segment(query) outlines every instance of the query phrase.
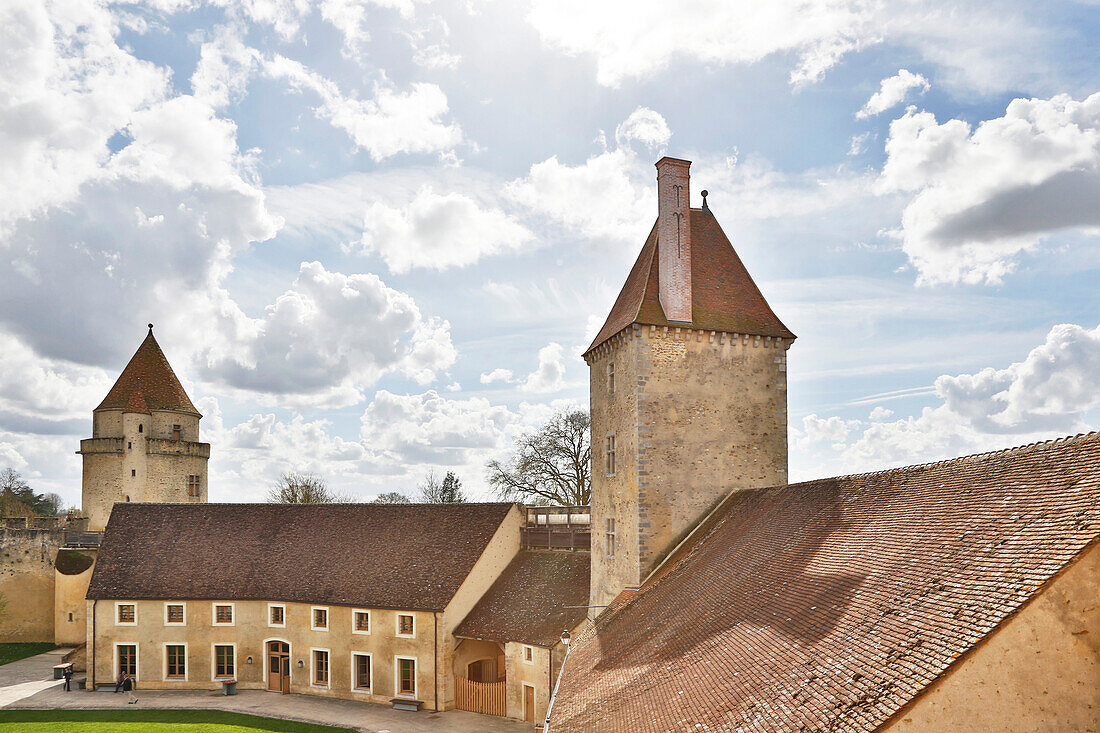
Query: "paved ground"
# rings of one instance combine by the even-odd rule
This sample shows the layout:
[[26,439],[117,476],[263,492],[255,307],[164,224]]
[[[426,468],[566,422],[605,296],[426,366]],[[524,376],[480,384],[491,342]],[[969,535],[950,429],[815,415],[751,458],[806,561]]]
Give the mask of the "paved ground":
[[[395,711],[383,705],[294,694],[284,695],[260,691],[244,690],[233,696],[224,696],[215,691],[156,691],[138,689],[139,708],[157,708],[216,709],[316,723],[354,727],[366,733],[531,733],[533,726],[516,721],[460,711],[411,713]],[[64,649],[0,666],[0,707],[44,709],[92,709],[129,708],[123,693],[79,691],[65,692],[61,683],[52,679],[51,665],[58,663]]]

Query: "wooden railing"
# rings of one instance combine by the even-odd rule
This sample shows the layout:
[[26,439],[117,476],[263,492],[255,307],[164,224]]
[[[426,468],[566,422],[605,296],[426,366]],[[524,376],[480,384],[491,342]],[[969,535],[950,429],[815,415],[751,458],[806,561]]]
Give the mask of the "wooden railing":
[[523,545],[530,549],[544,549],[586,551],[590,550],[590,506],[531,506],[526,508],[526,524],[523,530]]
[[490,683],[476,682],[465,678],[456,676],[456,707],[461,710],[504,717],[506,713],[506,680]]

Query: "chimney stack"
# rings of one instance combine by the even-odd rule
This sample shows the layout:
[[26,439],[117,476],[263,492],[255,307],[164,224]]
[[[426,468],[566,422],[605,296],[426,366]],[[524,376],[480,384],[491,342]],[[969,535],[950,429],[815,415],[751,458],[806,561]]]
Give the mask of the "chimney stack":
[[691,245],[690,240],[689,181],[690,161],[666,157],[656,162],[658,190],[658,218],[659,298],[666,318],[670,321],[692,323]]

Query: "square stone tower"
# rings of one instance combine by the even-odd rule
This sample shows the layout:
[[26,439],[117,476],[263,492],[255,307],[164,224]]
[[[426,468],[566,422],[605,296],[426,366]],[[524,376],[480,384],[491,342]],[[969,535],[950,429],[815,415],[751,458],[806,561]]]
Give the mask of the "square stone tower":
[[689,207],[689,161],[666,157],[657,162],[658,218],[606,321],[584,356],[590,367],[592,470],[591,605],[605,606],[624,589],[635,588],[723,497],[733,490],[787,484],[786,352],[796,337],[773,313],[708,207],[704,190],[702,209]]
[[82,441],[79,453],[83,457],[82,507],[89,517],[89,529],[102,530],[108,521],[113,505],[118,502],[207,502],[207,467],[211,445],[199,441],[200,414],[190,400],[155,339],[149,324],[149,333],[102,402],[93,412],[93,437]]

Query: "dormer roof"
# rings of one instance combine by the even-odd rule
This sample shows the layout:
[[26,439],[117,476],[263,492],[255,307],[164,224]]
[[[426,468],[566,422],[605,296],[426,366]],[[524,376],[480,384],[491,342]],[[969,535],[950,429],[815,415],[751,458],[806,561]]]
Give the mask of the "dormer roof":
[[690,225],[692,308],[692,324],[669,322],[659,300],[659,263],[657,255],[657,224],[653,227],[607,319],[586,353],[591,351],[619,332],[633,324],[682,327],[790,339],[796,336],[779,320],[766,301],[710,210],[694,208],[689,210]]
[[199,414],[165,357],[150,328],[149,333],[124,369],[107,395],[95,410],[120,409],[129,412],[149,412],[153,410],[173,410]]

